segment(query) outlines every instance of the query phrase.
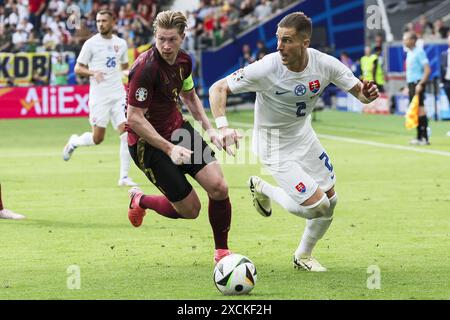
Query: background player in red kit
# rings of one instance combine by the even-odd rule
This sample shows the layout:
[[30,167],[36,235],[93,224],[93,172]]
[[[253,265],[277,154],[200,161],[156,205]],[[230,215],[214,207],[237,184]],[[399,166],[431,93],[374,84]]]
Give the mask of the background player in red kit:
[[[154,23],[156,46],[141,54],[132,66],[129,77],[127,120],[128,132],[128,141],[130,153],[136,164],[164,195],[144,195],[141,189],[135,187],[129,190],[131,200],[128,215],[131,223],[136,227],[140,226],[146,213],[144,209],[151,209],[168,218],[195,219],[199,214],[201,205],[197,194],[184,175],[191,175],[206,191],[209,197],[209,220],[212,227],[216,249],[214,257],[216,262],[230,253],[227,240],[231,222],[231,206],[228,194],[228,188],[219,165],[214,157],[214,153],[202,138],[183,117],[178,106],[178,98],[182,99],[195,120],[200,123],[212,141],[218,148],[222,149],[222,139],[212,127],[206,115],[201,102],[195,91],[192,76],[192,62],[190,56],[180,48],[185,36],[186,19],[182,13],[174,11],[163,11],[158,14]],[[232,154],[231,148],[226,147],[227,152]]]

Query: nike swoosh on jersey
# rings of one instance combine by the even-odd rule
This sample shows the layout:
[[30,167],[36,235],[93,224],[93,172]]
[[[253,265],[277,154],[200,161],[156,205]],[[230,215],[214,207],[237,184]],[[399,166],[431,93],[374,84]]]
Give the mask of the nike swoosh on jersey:
[[276,95],[282,95],[287,93],[291,91],[286,91],[282,92],[276,91],[276,93],[275,91]]

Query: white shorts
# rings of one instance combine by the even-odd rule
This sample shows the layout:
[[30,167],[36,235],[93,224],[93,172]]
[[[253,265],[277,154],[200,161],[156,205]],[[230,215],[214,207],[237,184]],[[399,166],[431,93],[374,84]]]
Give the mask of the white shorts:
[[[280,161],[276,164],[265,165],[271,173],[278,184],[291,198],[299,204],[301,204],[313,195],[318,188],[325,192],[329,190],[334,186],[336,179],[334,169],[326,152],[316,136],[315,135],[310,138],[308,143],[297,147],[297,149],[290,152],[283,151],[280,155]],[[285,162],[283,159],[287,159]]]
[[114,129],[117,129],[120,124],[126,122],[125,111],[126,103],[126,99],[125,95],[117,97],[103,97],[99,99],[89,99],[89,119],[91,126],[96,126],[106,128],[110,120]]

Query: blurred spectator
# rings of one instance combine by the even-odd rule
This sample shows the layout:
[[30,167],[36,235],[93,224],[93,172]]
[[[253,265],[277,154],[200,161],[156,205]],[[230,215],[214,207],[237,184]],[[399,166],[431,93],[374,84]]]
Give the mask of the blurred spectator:
[[29,0],[29,13],[30,13],[29,17],[30,21],[34,26],[36,30],[40,30],[41,26],[41,17],[44,12],[46,5],[46,0]]
[[374,42],[374,46],[373,49],[380,47],[382,47],[384,42],[384,39],[383,34],[379,33],[378,32],[375,36]]
[[17,3],[17,10],[19,18],[19,21],[21,21],[24,19],[29,19],[28,0],[18,0]]
[[350,57],[346,51],[342,51],[340,55],[340,61],[349,68],[353,73],[355,70],[355,66],[353,61]]
[[88,15],[92,10],[92,0],[80,0],[78,3],[78,5],[80,8],[81,15],[87,17]]
[[185,40],[182,45],[184,50],[188,51],[189,52],[194,52],[195,50],[195,25],[196,23],[194,14],[191,12],[186,12],[187,23],[187,27],[185,31]]
[[44,47],[46,51],[51,51],[56,50],[57,45],[61,43],[61,37],[52,30],[52,28],[47,28],[44,36],[42,42]]
[[44,77],[41,77],[38,70],[34,70],[33,73],[31,82],[36,86],[41,86],[46,85],[48,84]]
[[3,26],[7,23],[7,18],[5,14],[5,10],[3,5],[0,5],[0,25],[4,25]]
[[62,48],[64,50],[70,46],[72,42],[72,36],[69,31],[60,25],[58,27],[57,35],[58,33],[61,40]]
[[53,84],[56,85],[66,85],[68,84],[67,77],[69,70],[69,66],[63,58],[63,54],[58,54],[56,57],[56,62],[52,64],[52,72],[54,77],[53,80]]
[[373,81],[374,80],[373,73],[374,62],[377,58],[376,55],[371,54],[371,48],[367,45],[364,50],[365,54],[360,60],[362,74],[361,76],[361,80]]
[[258,40],[256,44],[257,48],[257,49],[254,60],[259,60],[263,58],[267,53],[267,49],[263,41],[262,40]]
[[449,101],[450,101],[450,32],[447,37],[448,45],[449,49],[441,53],[440,66],[440,68],[441,82],[444,88],[444,89]]
[[241,24],[240,22],[241,28],[248,28],[252,26],[252,25],[258,21],[256,19],[252,14],[255,8],[253,1],[254,0],[243,0],[241,3],[240,10]]
[[244,44],[242,48],[242,55],[239,60],[240,60],[240,68],[242,68],[254,62],[255,61],[251,53],[251,49],[249,45],[248,44]]
[[92,36],[91,30],[87,27],[87,19],[83,17],[81,19],[79,28],[75,29],[75,33],[73,37],[75,44],[81,48],[82,44],[88,39]]
[[407,48],[406,69],[406,79],[408,86],[410,103],[416,94],[419,98],[418,124],[417,131],[417,138],[413,140],[409,143],[417,145],[429,145],[428,129],[428,120],[424,105],[425,87],[431,73],[431,70],[428,58],[424,50],[416,45],[417,41],[417,35],[413,32],[406,32],[403,37],[403,45]]
[[28,40],[26,46],[25,51],[28,52],[32,53],[37,51],[38,45],[39,47],[40,42],[39,35],[38,37],[37,32],[33,30],[33,31],[29,33],[28,38]]
[[232,4],[227,4],[229,5],[224,6],[224,11],[228,18],[226,30],[225,28],[224,33],[224,37],[225,39],[232,38],[236,37],[239,31],[240,23],[239,17],[239,13],[236,7]]
[[147,5],[143,4],[139,4],[138,7],[138,11],[136,17],[138,19],[142,26],[146,31],[148,33],[152,32],[152,26],[153,18],[151,13],[150,10]]
[[426,16],[425,15],[421,15],[419,19],[419,21],[414,24],[413,30],[416,34],[418,37],[425,38],[427,39],[432,37],[433,33],[433,27],[432,23],[428,21]]
[[28,18],[23,18],[20,22],[18,26],[17,25],[17,29],[21,28],[21,29],[25,30],[28,34],[32,31],[34,27],[28,20]]
[[17,5],[15,2],[12,2],[10,8],[9,7],[9,12],[10,12],[7,16],[6,22],[10,24],[11,25],[18,25],[20,20],[19,19],[19,15]]
[[439,19],[435,21],[434,26],[434,32],[435,38],[440,39],[446,39],[447,37],[448,31],[449,33],[450,28],[444,25],[443,21],[440,19]]
[[261,0],[260,4],[256,6],[256,7],[254,11],[254,16],[260,21],[261,21],[271,16],[273,10],[272,9],[272,5],[270,1],[268,0]]
[[53,15],[58,16],[64,15],[66,13],[65,10],[66,6],[63,0],[50,0],[48,4],[47,8]]
[[0,23],[0,52],[11,52],[13,48],[12,39],[13,32],[9,25],[10,24],[4,24]]
[[385,91],[384,87],[385,83],[384,66],[383,62],[382,47],[376,47],[374,50],[374,55],[377,57],[374,59],[373,74],[373,78],[379,90],[379,92],[384,93]]
[[18,52],[25,51],[25,47],[28,41],[28,35],[25,30],[24,30],[21,28],[17,28],[15,32],[13,33],[12,38],[13,48],[13,52]]

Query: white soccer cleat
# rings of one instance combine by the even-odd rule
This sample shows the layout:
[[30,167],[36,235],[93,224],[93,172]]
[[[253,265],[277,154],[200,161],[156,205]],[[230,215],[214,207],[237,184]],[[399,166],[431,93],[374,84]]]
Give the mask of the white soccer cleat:
[[253,198],[253,205],[258,213],[265,217],[271,216],[272,212],[271,203],[271,199],[262,193],[262,185],[264,182],[262,179],[256,176],[251,176],[248,181],[248,185],[250,189],[251,194]]
[[64,161],[68,161],[71,157],[76,147],[73,143],[73,140],[79,136],[75,134],[69,138],[69,139],[63,150],[63,159]]
[[25,219],[25,216],[21,214],[19,214],[7,209],[2,209],[4,210],[0,210],[0,218],[6,219],[10,219],[15,220]]
[[293,263],[294,268],[313,272],[325,272],[328,270],[320,264],[316,259],[310,256],[309,257],[305,257],[297,258],[294,254]]
[[124,177],[120,179],[119,178],[118,185],[121,186],[126,186],[135,187],[139,185],[133,181],[130,177]]

